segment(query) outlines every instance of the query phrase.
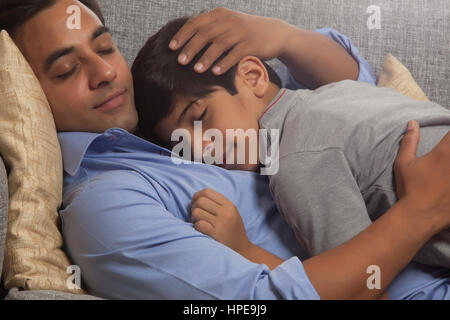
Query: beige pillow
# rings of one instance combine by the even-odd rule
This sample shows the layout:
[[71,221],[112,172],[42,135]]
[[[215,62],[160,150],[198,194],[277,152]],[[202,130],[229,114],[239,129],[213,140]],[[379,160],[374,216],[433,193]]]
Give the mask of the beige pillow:
[[395,57],[390,54],[388,54],[385,59],[378,81],[377,86],[382,87],[388,87],[393,89],[404,95],[417,100],[425,101],[429,101],[425,94],[416,82],[411,74],[407,68],[399,61]]
[[9,205],[8,212],[8,224],[3,275],[6,288],[16,287],[33,290],[43,289],[82,293],[82,290],[69,290],[66,284],[69,275],[66,271],[70,263],[68,258],[62,249],[63,239],[58,227],[59,221],[58,209],[62,198],[62,157],[52,113],[41,87],[31,68],[6,31],[0,32],[0,152],[8,172]]

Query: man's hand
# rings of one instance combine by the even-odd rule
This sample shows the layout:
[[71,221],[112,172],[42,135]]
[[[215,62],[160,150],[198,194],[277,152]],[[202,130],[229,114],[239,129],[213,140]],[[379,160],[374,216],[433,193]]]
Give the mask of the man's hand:
[[211,189],[205,189],[194,194],[191,204],[191,220],[194,224],[195,229],[211,237],[239,253],[243,255],[247,252],[251,244],[247,237],[242,219],[237,209],[234,204],[221,194]]
[[396,160],[394,166],[398,197],[407,203],[411,209],[419,212],[423,212],[425,218],[434,220],[435,226],[439,231],[450,226],[450,131],[430,153],[420,158],[416,158],[416,152],[420,137],[419,126],[416,121],[411,121],[407,131],[401,143],[398,155]]
[[281,55],[295,28],[279,19],[255,16],[234,11],[224,8],[219,8],[209,12],[200,14],[191,18],[187,22],[175,35],[169,45],[172,50],[177,50],[186,44],[178,57],[179,64],[186,65],[207,45],[212,44],[198,61],[194,67],[196,71],[201,73],[209,69],[216,60],[227,50],[231,49],[227,56],[215,65],[212,71],[217,75],[222,74],[241,60],[244,56],[253,55],[264,60],[275,58]]
[[[207,70],[214,64],[212,72],[217,75],[221,75],[245,57],[250,55],[265,60],[277,58],[286,65],[295,80],[310,89],[314,89],[327,84],[347,79],[356,80],[359,74],[359,65],[343,46],[326,36],[317,32],[298,28],[279,19],[250,15],[223,8],[219,8],[209,12],[200,14],[191,18],[187,22],[175,35],[169,45],[170,49],[177,50],[185,46],[181,51],[178,57],[179,64],[186,65],[207,45],[211,44],[193,68],[201,74]],[[221,61],[216,61],[223,54],[230,50]]]

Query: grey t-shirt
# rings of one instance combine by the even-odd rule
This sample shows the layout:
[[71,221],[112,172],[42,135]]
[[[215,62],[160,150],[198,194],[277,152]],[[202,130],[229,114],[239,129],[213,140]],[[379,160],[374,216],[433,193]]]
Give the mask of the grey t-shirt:
[[[450,129],[450,111],[435,103],[419,101],[404,96],[389,88],[379,88],[368,83],[346,80],[323,86],[315,90],[292,90],[282,89],[273,100],[273,105],[260,120],[260,127],[264,129],[280,129],[279,172],[269,177],[271,190],[280,212],[295,232],[297,238],[310,255],[315,255],[344,243],[359,233],[390,208],[396,201],[393,165],[402,138],[410,120],[417,120],[421,127],[421,137],[417,155],[421,156],[432,150]],[[450,230],[448,229],[432,238],[416,256],[416,261],[430,265],[437,265],[450,268]]]

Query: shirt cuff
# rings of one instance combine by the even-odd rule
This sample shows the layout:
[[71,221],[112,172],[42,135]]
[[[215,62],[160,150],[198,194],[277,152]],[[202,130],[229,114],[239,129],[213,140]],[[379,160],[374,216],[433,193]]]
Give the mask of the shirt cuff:
[[269,273],[269,281],[261,281],[256,292],[255,299],[260,300],[282,299],[283,300],[320,300],[320,297],[316,290],[310,281],[301,262],[298,257],[292,257],[285,261]]

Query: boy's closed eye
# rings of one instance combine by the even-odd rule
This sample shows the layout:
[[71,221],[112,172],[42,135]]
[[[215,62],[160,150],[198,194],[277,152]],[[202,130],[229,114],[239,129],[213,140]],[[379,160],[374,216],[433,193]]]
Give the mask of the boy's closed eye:
[[188,104],[181,115],[178,122],[181,124],[185,121],[187,121],[190,125],[194,126],[194,121],[199,121],[203,120],[207,112],[207,106],[204,100],[200,99],[197,99]]
[[197,121],[201,121],[206,115],[208,109],[209,108],[205,107],[203,112],[202,113],[198,118]]

